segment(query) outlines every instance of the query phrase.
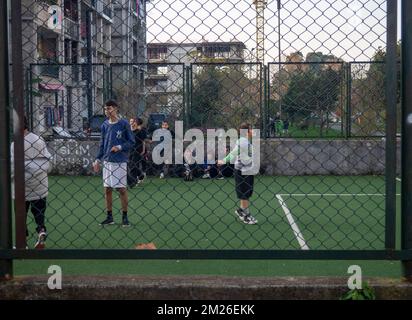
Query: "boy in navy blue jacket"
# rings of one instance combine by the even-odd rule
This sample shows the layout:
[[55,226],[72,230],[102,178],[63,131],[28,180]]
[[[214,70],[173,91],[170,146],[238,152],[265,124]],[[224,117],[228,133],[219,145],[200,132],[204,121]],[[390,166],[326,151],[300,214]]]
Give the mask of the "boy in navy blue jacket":
[[128,121],[119,118],[119,107],[115,101],[110,100],[106,102],[104,109],[105,114],[107,118],[101,126],[101,136],[99,152],[93,165],[93,168],[96,173],[99,172],[101,164],[103,165],[103,183],[105,191],[105,196],[107,212],[107,218],[99,225],[109,225],[114,224],[112,212],[112,190],[117,189],[120,195],[122,210],[122,225],[126,227],[130,225],[128,220],[127,211],[128,206],[127,183],[127,166],[130,148],[134,145],[134,137],[131,131]]

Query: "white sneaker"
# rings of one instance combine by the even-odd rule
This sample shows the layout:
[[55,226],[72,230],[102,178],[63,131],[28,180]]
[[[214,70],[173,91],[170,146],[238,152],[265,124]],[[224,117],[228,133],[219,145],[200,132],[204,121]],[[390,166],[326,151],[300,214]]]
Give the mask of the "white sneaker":
[[253,225],[258,223],[257,219],[252,216],[253,215],[247,214],[243,217],[243,222],[246,224]]
[[211,178],[209,173],[207,173],[203,175],[202,178],[203,179],[210,179]]
[[164,179],[164,173],[161,173],[160,175],[160,179]]
[[36,249],[44,249],[45,247],[45,241],[47,237],[47,235],[45,231],[41,231],[38,235],[38,239],[34,247]]

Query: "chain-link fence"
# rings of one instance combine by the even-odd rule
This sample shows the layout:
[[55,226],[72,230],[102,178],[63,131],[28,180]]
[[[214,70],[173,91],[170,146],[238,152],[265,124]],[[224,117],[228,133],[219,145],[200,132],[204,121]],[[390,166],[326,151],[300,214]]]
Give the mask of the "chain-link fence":
[[[25,150],[11,161],[24,168],[24,177],[11,173],[17,189],[25,187],[25,197],[16,193],[16,238],[27,240],[28,247],[55,249],[132,249],[149,247],[167,250],[190,250],[195,258],[197,250],[217,250],[224,257],[224,251],[248,249],[256,257],[269,257],[271,253],[303,251],[351,252],[356,257],[354,250],[385,258],[390,257],[385,249],[395,249],[392,239],[397,239],[394,208],[400,197],[400,182],[388,192],[388,187],[400,173],[400,140],[388,147],[387,138],[393,138],[386,128],[396,123],[396,116],[387,117],[387,92],[395,96],[400,110],[400,72],[397,73],[399,93],[387,91],[386,45],[388,33],[396,35],[396,26],[387,27],[387,1],[369,0],[350,1],[330,0],[306,1],[212,0],[201,1],[141,0],[75,0],[35,1],[23,0],[21,21],[22,31],[24,114],[15,106],[14,123],[22,128],[26,117],[24,138],[16,131],[12,144]],[[237,146],[258,144],[259,170],[253,175],[242,174],[240,169],[247,166],[225,138],[228,129],[247,129],[246,123],[261,134],[237,139]],[[198,158],[193,163],[183,157],[183,146],[214,129],[223,129],[225,160],[205,143],[187,151]],[[169,151],[172,161],[155,162],[156,152],[163,143],[162,157]],[[189,133],[181,146],[177,141],[190,129],[199,129]],[[389,58],[399,63],[399,43],[398,54]],[[163,140],[156,139],[156,132],[162,133]],[[398,159],[388,164],[384,159]],[[256,254],[257,250],[265,250],[263,255]]]

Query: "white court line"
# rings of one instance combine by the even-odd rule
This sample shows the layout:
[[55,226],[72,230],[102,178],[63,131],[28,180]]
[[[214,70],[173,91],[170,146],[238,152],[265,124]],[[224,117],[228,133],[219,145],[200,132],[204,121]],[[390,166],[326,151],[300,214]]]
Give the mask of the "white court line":
[[294,220],[293,217],[281,195],[277,194],[276,196],[284,211],[289,223],[290,224],[302,250],[309,250],[309,248],[298,226]]
[[[303,197],[307,197],[311,196],[320,197],[326,196],[335,197],[354,197],[361,196],[359,197],[366,196],[386,196],[386,194],[278,194],[281,196],[288,196]],[[396,194],[396,196],[400,196],[402,194]]]

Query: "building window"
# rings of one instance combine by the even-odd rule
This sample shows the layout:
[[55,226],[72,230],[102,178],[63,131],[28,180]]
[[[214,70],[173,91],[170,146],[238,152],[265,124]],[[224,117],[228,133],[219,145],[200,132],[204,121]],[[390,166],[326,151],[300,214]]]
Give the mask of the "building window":
[[168,67],[166,66],[161,66],[163,67],[158,67],[157,74],[160,75],[167,75],[168,71]]
[[132,0],[132,8],[133,12],[139,16],[139,18],[143,20],[144,18],[144,5],[141,0]]
[[72,20],[77,22],[78,18],[78,0],[64,0],[64,15]]
[[70,42],[72,42],[68,39],[65,39],[64,42],[64,62],[67,64],[71,63],[71,53]]
[[166,60],[167,58],[167,47],[161,47],[157,48],[148,48],[148,58],[151,59],[161,59]]

